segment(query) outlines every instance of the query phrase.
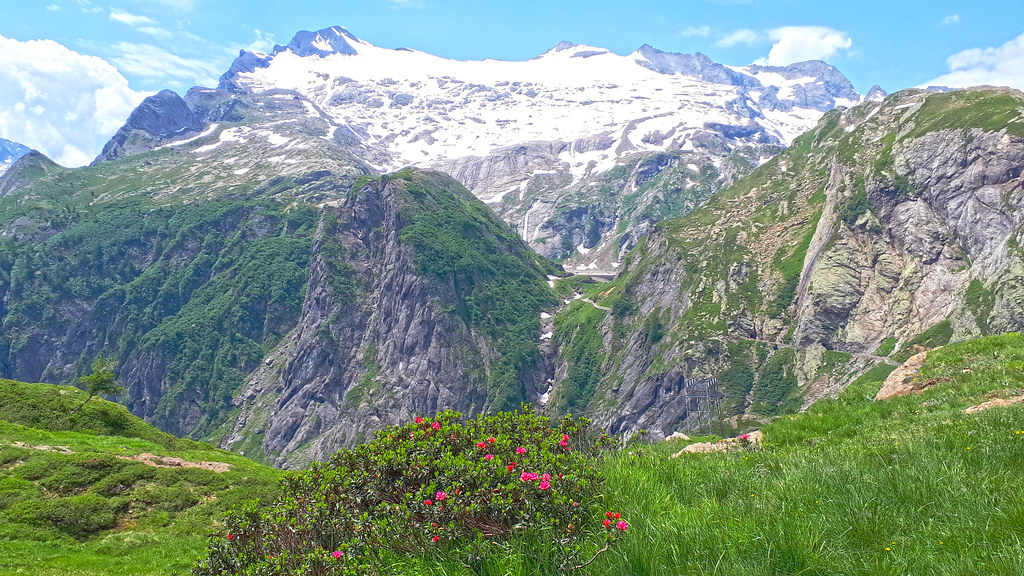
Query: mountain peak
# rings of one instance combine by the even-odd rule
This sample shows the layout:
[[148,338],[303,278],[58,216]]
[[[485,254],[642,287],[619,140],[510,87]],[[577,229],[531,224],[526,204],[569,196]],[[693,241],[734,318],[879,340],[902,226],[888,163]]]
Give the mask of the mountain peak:
[[868,101],[879,102],[883,101],[886,97],[889,94],[877,84],[874,84],[865,96],[864,100]]
[[335,26],[315,31],[308,31],[304,30],[297,32],[287,46],[275,46],[274,54],[285,51],[290,51],[301,57],[312,56],[324,57],[332,54],[355,55],[359,54],[351,43],[363,43],[359,39],[344,28],[339,26]]

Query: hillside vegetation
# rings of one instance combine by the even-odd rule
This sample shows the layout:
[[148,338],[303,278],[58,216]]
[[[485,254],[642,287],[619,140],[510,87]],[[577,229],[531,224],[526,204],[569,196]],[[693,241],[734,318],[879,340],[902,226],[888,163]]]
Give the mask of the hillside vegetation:
[[73,416],[68,415],[87,395],[74,387],[0,380],[0,574],[63,575],[113,575],[166,574],[187,569],[201,552],[207,535],[228,509],[255,498],[270,499],[276,492],[281,472],[254,463],[236,455],[161,432],[112,402],[94,399]]
[[[717,575],[832,574],[1020,574],[1024,569],[1024,550],[1019,539],[1024,527],[1024,405],[1013,401],[1024,396],[1024,334],[1006,334],[951,345],[932,351],[914,379],[921,393],[880,401],[874,397],[890,368],[881,364],[851,385],[836,399],[821,401],[803,413],[782,418],[763,428],[764,442],[724,452],[674,455],[690,442],[676,441],[633,446],[592,461],[604,484],[593,510],[617,510],[630,524],[614,546],[577,574],[713,574]],[[165,574],[188,567],[200,557],[207,532],[219,533],[210,545],[222,555],[230,542],[219,522],[223,512],[254,497],[274,498],[280,473],[227,453],[157,432],[112,403],[94,400],[72,421],[64,417],[85,395],[72,388],[1,381],[0,386],[0,574]],[[542,530],[513,539],[475,563],[465,556],[474,547],[441,543],[434,550],[429,526],[419,537],[428,543],[389,554],[380,574],[558,574],[558,564]],[[174,465],[163,469],[124,459],[145,453],[232,465],[225,473]],[[587,560],[604,545],[601,514],[585,517],[576,555]],[[307,502],[301,490],[317,490],[322,468],[290,476],[288,502]],[[434,470],[449,483],[463,483],[468,476],[442,465]],[[376,482],[370,457],[359,481]],[[965,410],[987,402],[1004,405],[969,413]],[[337,462],[372,454],[363,448]],[[402,430],[430,430],[430,420]],[[426,479],[423,491],[445,490]],[[483,457],[473,474],[487,471]],[[404,477],[418,472],[395,468]]]
[[[598,575],[712,574],[716,575],[839,574],[955,574],[1016,575],[1024,572],[1024,549],[1019,541],[1024,525],[1024,403],[1013,404],[1013,399],[1024,400],[1024,335],[1008,334],[951,345],[932,352],[914,379],[921,393],[885,400],[874,399],[891,366],[871,370],[835,399],[821,401],[805,413],[782,418],[763,428],[764,442],[715,453],[678,453],[688,442],[676,441],[632,446],[594,462],[605,484],[600,508],[620,511],[630,526],[613,547],[576,573]],[[561,574],[556,557],[532,531],[488,551],[484,559],[448,536],[446,523],[435,533],[425,523],[407,547],[380,551],[388,560],[375,574],[507,575]],[[336,489],[327,468],[321,467],[293,479],[287,500],[279,505],[279,512],[313,518],[302,506]],[[587,539],[577,545],[583,558],[592,558],[604,545],[599,514],[582,520]],[[316,573],[343,573],[342,563],[325,547],[303,551]],[[233,525],[249,537],[266,538],[264,522],[248,515],[234,519]],[[210,551],[218,562],[233,556],[232,543],[220,537],[212,542]],[[253,564],[256,545],[249,541],[237,553]],[[967,409],[997,399],[1009,404],[969,413]],[[376,482],[372,467],[360,471],[359,482]],[[453,480],[443,465],[436,470],[439,485]],[[362,449],[354,454],[337,456],[341,462],[372,453]],[[436,490],[429,477],[420,479],[428,491]],[[424,425],[411,425],[395,432],[419,431]],[[261,564],[286,567],[286,558]],[[429,537],[441,533],[445,541],[431,544]],[[407,444],[404,440],[388,438],[383,444]],[[427,508],[408,513],[414,522]],[[416,466],[397,475],[416,475]],[[220,565],[219,574],[237,573]],[[309,520],[303,529],[321,525]],[[409,501],[424,497],[416,492]]]

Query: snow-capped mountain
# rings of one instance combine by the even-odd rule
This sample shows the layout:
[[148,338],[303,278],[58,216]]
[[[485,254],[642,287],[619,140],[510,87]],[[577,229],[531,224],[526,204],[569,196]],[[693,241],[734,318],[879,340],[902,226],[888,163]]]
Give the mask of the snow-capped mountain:
[[[440,169],[453,175],[515,227],[534,248],[550,257],[567,259],[569,266],[609,269],[660,219],[687,213],[724,185],[751,171],[815,124],[826,111],[865,100],[839,71],[824,62],[812,61],[779,67],[721,65],[702,54],[673,54],[645,45],[625,57],[597,47],[564,43],[529,61],[458,61],[408,49],[385,49],[366,42],[339,26],[313,32],[301,31],[285,46],[276,46],[270,55],[243,51],[221,79],[218,91],[191,91],[185,100],[165,93],[161,102],[148,102],[145,116],[136,114],[108,146],[100,160],[166,145],[169,140],[194,138],[218,119],[248,124],[247,130],[269,130],[290,137],[269,110],[286,98],[305,106],[307,121],[327,126],[320,138],[343,148],[380,172],[411,165]],[[248,108],[234,119],[198,110],[195,99],[217,100],[218,110]],[[162,109],[175,110],[173,122],[154,122],[165,128],[154,133],[138,121]],[[285,163],[302,154],[295,148],[276,161]],[[231,144],[234,132],[217,137]]]
[[657,151],[690,146],[694,134],[709,124],[737,124],[771,142],[786,144],[810,127],[829,108],[857,103],[860,97],[846,79],[827,63],[809,62],[786,67],[726,67],[702,55],[669,54],[645,46],[623,57],[603,49],[564,42],[532,61],[457,61],[407,49],[383,49],[357,38],[342,27],[333,27],[315,33],[300,32],[287,47],[277,47],[272,55],[243,54],[221,81],[221,88],[251,91],[294,89],[339,123],[353,129],[365,143],[381,147],[380,168],[392,169],[411,164],[436,165],[467,156],[487,156],[500,147],[531,141],[574,141],[600,135],[613,139],[613,145],[602,150],[566,150],[563,155],[576,177],[613,166],[617,156],[626,151]]
[[28,147],[12,141],[0,138],[0,175],[2,175],[10,168],[13,163],[30,151]]

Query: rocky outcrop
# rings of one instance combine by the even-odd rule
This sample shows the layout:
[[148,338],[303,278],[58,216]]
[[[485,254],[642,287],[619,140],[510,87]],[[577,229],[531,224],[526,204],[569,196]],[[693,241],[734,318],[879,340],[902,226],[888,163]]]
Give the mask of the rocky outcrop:
[[605,354],[601,390],[591,408],[598,423],[627,434],[646,428],[656,439],[686,424],[692,405],[686,399],[686,381],[717,373],[725,398],[723,408],[733,424],[799,408],[812,400],[831,394],[895,349],[904,358],[920,345],[929,348],[965,338],[1024,329],[1024,252],[1020,248],[1024,227],[1024,127],[1017,119],[1024,108],[1024,95],[1016,91],[986,89],[944,93],[904,92],[883,101],[827,114],[817,129],[799,138],[792,147],[687,217],[664,222],[626,259],[616,295],[603,301],[620,313],[606,315],[603,328]]
[[203,129],[204,125],[181,96],[171,90],[163,90],[147,98],[132,112],[127,121],[107,143],[94,163],[113,160],[142,151],[151,149],[161,142],[197,134]]
[[[418,218],[409,203],[430,202],[418,192],[424,185],[442,189],[444,194],[462,194],[462,202],[480,203],[454,181],[437,173],[416,174],[408,171],[408,178],[389,177],[362,187],[337,206],[327,208],[314,244],[305,300],[298,326],[267,359],[275,368],[255,372],[239,396],[240,414],[232,432],[224,437],[223,447],[240,449],[257,431],[262,441],[258,449],[268,461],[281,466],[296,466],[327,455],[341,446],[360,443],[385,426],[410,420],[413,416],[453,409],[470,416],[495,405],[496,367],[503,355],[503,338],[488,332],[480,321],[460,311],[485,300],[479,289],[486,277],[471,278],[455,272],[439,277],[426,272],[417,259],[433,248],[416,247],[407,237]],[[494,258],[522,258],[530,254],[519,240],[498,239],[493,231],[482,227],[480,241],[494,244],[487,254]],[[528,365],[520,368],[518,388],[525,386],[533,391],[549,376]],[[533,272],[532,286],[545,288],[543,273],[528,259],[523,270]],[[536,347],[540,307],[527,307],[536,327],[530,337]],[[494,219],[487,226],[502,227]],[[495,288],[517,290],[515,285]],[[475,294],[473,304],[466,299]]]

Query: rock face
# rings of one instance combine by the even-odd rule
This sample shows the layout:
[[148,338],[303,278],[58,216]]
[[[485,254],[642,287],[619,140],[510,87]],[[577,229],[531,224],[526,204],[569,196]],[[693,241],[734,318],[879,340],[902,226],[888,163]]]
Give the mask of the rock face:
[[[501,360],[510,358],[509,337],[488,331],[477,315],[490,314],[486,322],[500,322],[498,310],[487,311],[489,290],[535,293],[514,295],[522,301],[515,314],[530,314],[525,324],[517,320],[511,326],[526,326],[534,348],[538,337],[540,306],[550,303],[542,271],[528,259],[528,251],[519,239],[483,211],[479,220],[465,220],[466,225],[476,225],[475,241],[488,245],[486,255],[533,277],[508,285],[487,287],[489,266],[478,263],[460,271],[455,259],[472,253],[433,254],[445,260],[443,276],[430,273],[434,268],[424,260],[443,247],[433,239],[417,246],[412,237],[422,231],[424,210],[444,212],[449,199],[435,194],[462,196],[458,201],[484,207],[454,180],[440,174],[404,172],[363,186],[336,207],[328,208],[314,244],[307,291],[299,324],[270,359],[275,369],[255,373],[239,397],[241,411],[232,432],[221,443],[226,448],[238,448],[263,429],[260,452],[277,465],[293,466],[326,456],[341,446],[362,442],[382,427],[451,408],[470,416],[501,404]],[[527,399],[518,393],[525,386],[534,394],[543,375],[520,369],[512,404]],[[467,218],[459,208],[445,219]]]
[[[603,365],[595,399],[588,407],[598,422],[620,433],[648,429],[655,438],[670,434],[690,416],[684,381],[715,373],[726,396],[723,409],[732,420],[774,415],[836,392],[843,383],[890,354],[904,360],[919,344],[930,348],[953,340],[1024,329],[1024,188],[1020,179],[1024,161],[1024,95],[1016,91],[979,89],[944,93],[900,92],[879,102],[828,113],[815,130],[799,138],[793,146],[689,216],[661,223],[627,258],[614,289],[601,303],[613,309],[602,321],[603,349],[589,360]],[[581,361],[570,357],[563,368],[570,373]],[[566,336],[560,345],[571,348],[574,341]]]
[[145,99],[131,114],[126,123],[105,146],[100,155],[94,162],[109,161],[117,158],[157,147],[160,143],[177,138],[191,136],[201,131],[204,126],[202,121],[194,115],[190,107],[175,91],[163,90],[158,93]]

